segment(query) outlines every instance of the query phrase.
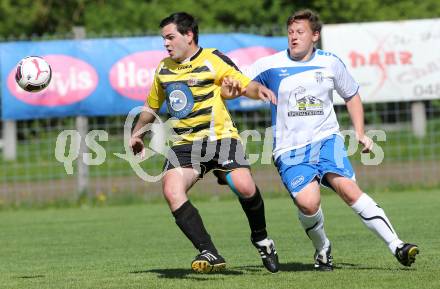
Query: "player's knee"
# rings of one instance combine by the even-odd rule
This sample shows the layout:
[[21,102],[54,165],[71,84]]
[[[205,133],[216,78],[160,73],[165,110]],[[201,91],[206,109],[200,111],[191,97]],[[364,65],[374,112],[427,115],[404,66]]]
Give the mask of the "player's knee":
[[163,195],[164,197],[168,202],[172,202],[176,201],[180,199],[182,194],[181,190],[178,188],[173,184],[169,182],[163,184]]
[[318,207],[314,206],[310,206],[312,207],[301,207],[300,209],[303,214],[306,215],[310,216],[316,214],[318,212],[319,208],[319,205]]
[[171,187],[164,187],[163,191],[163,195],[168,204],[169,207],[171,211],[175,211],[177,209],[188,200],[188,199],[185,193],[179,190],[174,189],[170,186]]
[[245,198],[249,198],[253,196],[254,195],[256,191],[255,186],[252,188],[243,188],[240,190],[238,190],[238,192],[240,196],[241,197]]
[[317,202],[311,199],[306,199],[308,200],[303,200],[299,203],[300,202],[296,202],[296,204],[299,210],[305,215],[314,215],[319,210],[320,206],[320,202]]
[[239,176],[233,176],[233,174],[229,172],[226,176],[226,181],[227,179],[228,184],[233,191],[241,197],[246,198],[252,197],[255,193],[256,191],[256,187],[254,182],[251,176],[246,174],[243,174]]
[[254,182],[253,181],[249,182],[243,182],[239,181],[241,182],[236,182],[236,189],[240,196],[244,198],[248,198],[253,196],[254,195],[256,191],[256,187]]

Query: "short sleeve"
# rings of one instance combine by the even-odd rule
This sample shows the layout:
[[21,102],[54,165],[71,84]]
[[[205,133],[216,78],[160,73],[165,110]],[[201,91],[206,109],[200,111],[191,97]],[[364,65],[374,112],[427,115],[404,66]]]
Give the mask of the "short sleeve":
[[242,87],[246,87],[250,83],[251,79],[243,74],[234,63],[231,59],[217,50],[211,52],[218,57],[218,61],[216,61],[215,66],[216,74],[215,79],[215,83],[220,86],[223,78],[228,76],[233,78],[236,80],[240,81]]
[[158,76],[158,72],[162,66],[162,63],[157,69],[154,76],[153,84],[152,84],[150,92],[148,96],[147,101],[148,104],[151,108],[156,109],[160,108],[165,99],[164,92],[162,87]]
[[245,73],[250,79],[259,83],[263,85],[267,86],[267,84],[265,81],[264,76],[262,72],[261,65],[261,61],[258,60],[255,62],[246,69]]
[[334,71],[335,78],[334,80],[335,88],[338,94],[343,98],[350,98],[357,94],[359,89],[359,85],[354,79],[351,75],[346,68],[345,64],[338,58],[336,56],[332,68]]

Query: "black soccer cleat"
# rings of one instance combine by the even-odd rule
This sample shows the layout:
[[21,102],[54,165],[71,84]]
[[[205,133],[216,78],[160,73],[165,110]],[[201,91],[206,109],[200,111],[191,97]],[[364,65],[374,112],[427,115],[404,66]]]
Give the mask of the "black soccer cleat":
[[331,254],[331,246],[327,247],[329,248],[325,248],[320,251],[315,250],[314,258],[315,260],[314,269],[318,271],[332,271],[333,269],[333,258]]
[[414,244],[405,243],[400,245],[396,248],[395,255],[397,259],[402,265],[410,267],[413,262],[414,264],[416,256],[419,252],[419,250],[418,246]]
[[200,254],[198,254],[192,262],[191,267],[194,272],[201,273],[205,273],[216,272],[224,270],[226,267],[226,263],[223,257],[218,254],[212,252],[207,250],[203,250]]
[[261,257],[263,264],[267,270],[273,273],[275,273],[279,271],[279,262],[277,253],[275,247],[274,241],[266,238],[266,239],[256,242],[251,241],[253,244],[257,249]]

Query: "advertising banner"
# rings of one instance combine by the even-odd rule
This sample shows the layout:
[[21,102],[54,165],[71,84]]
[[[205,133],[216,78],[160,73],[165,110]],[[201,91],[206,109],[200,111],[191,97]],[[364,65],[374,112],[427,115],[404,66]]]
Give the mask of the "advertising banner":
[[[100,115],[122,115],[128,113],[133,107],[142,105],[145,101],[150,89],[156,67],[163,58],[167,56],[161,36],[155,37],[142,37],[99,39],[30,42],[13,42],[0,44],[0,63],[2,84],[2,119],[27,119],[83,115],[87,116]],[[270,55],[286,47],[286,37],[267,37],[244,34],[212,34],[210,35],[200,35],[199,45],[208,48],[214,47],[226,54],[237,64],[239,68],[244,69],[260,57]],[[43,56],[52,67],[52,79],[49,87],[38,93],[25,92],[15,82],[15,68],[19,60],[28,55]],[[265,105],[262,102],[243,98],[239,98],[228,102],[230,110],[246,110],[259,108]]]
[[[440,19],[428,19],[426,20],[418,20],[387,22],[358,23],[350,24],[324,25],[322,36],[323,48],[327,51],[333,53],[343,61],[352,75],[360,83],[360,93],[364,102],[390,102],[440,99]],[[335,100],[342,101],[338,96]]]

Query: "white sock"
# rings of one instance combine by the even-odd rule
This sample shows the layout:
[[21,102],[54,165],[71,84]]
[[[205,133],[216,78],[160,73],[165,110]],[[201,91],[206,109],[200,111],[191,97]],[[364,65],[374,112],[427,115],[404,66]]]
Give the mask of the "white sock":
[[330,246],[330,242],[327,237],[325,233],[324,226],[324,217],[320,206],[318,211],[313,215],[307,215],[303,214],[299,209],[298,212],[298,216],[300,221],[308,236],[311,240],[316,250],[320,251]]
[[393,255],[396,249],[399,244],[403,243],[398,237],[395,231],[386,215],[382,208],[380,208],[372,198],[367,195],[364,192],[361,196],[351,207],[361,218],[362,222],[372,231],[378,236],[386,243]]

